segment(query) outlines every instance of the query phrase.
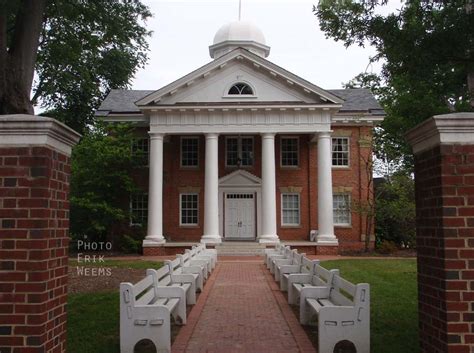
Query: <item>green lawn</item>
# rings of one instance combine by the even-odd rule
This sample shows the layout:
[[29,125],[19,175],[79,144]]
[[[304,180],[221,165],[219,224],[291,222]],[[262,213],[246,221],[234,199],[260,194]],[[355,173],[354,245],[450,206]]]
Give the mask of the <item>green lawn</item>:
[[[339,268],[343,277],[355,283],[362,282],[368,282],[371,286],[371,353],[418,353],[418,334],[416,264],[415,260],[369,259],[371,260],[342,260],[322,262],[326,268]],[[68,352],[75,353],[119,353],[119,294],[112,292],[101,293],[69,295],[68,310]],[[135,268],[146,268],[152,266],[156,268],[156,263],[120,261],[109,261],[106,266],[113,266]]]
[[416,260],[412,259],[401,260],[381,259],[372,259],[368,260],[348,260],[326,261],[321,264],[328,269],[339,268],[342,277],[354,283],[360,283],[365,282],[370,284],[371,296],[371,353],[403,353],[407,352],[414,353],[418,352],[418,321],[417,298],[416,265]]

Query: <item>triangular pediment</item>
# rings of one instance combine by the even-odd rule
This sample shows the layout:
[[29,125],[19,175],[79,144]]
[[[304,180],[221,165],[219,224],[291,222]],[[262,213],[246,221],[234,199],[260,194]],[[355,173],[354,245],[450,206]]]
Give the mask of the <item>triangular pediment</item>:
[[[138,107],[189,105],[198,103],[207,104],[261,104],[265,103],[298,104],[332,104],[337,105],[343,102],[339,97],[315,85],[244,49],[238,48],[174,82],[150,94],[136,102]],[[255,94],[251,96],[228,96],[228,90],[236,82],[248,83],[253,89]]]
[[237,170],[219,179],[219,186],[249,186],[253,187],[261,185],[261,179],[258,177],[244,170]]

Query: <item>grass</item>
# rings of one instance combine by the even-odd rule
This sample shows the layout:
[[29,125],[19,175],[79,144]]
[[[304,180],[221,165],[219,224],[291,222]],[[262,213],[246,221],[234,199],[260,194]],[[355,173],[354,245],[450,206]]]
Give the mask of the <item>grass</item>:
[[109,259],[105,258],[104,261],[98,262],[98,260],[95,262],[87,262],[83,260],[79,263],[77,259],[69,259],[69,266],[77,266],[100,267],[124,268],[135,269],[145,269],[152,268],[156,269],[160,268],[164,263],[157,261],[133,260],[117,260]]
[[321,264],[328,269],[338,268],[343,278],[355,283],[369,283],[371,292],[371,352],[378,353],[403,353],[407,352],[414,353],[418,352],[418,321],[416,267],[416,260],[412,259],[400,260],[387,259],[359,260],[346,260],[326,261]]
[[71,353],[119,353],[119,294],[115,292],[101,292],[103,293],[83,294],[77,294],[69,295],[68,300],[68,332],[67,343],[68,347],[67,351]]

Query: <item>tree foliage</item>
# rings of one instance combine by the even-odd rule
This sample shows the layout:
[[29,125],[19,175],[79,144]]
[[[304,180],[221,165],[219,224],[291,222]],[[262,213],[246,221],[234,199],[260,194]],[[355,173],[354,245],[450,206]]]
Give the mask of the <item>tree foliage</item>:
[[416,216],[415,207],[415,201],[414,180],[409,176],[405,174],[399,174],[397,173],[376,187],[376,220],[375,225],[376,239],[378,244],[387,241],[395,243],[400,247],[411,248],[415,247],[415,238],[416,234],[415,223]]
[[343,42],[345,46],[357,45],[361,46],[372,45],[376,50],[376,55],[370,60],[375,61],[382,60],[383,66],[381,75],[361,74],[352,82],[353,86],[373,87],[388,115],[379,130],[381,138],[385,139],[386,153],[389,159],[399,160],[406,166],[410,167],[412,163],[409,150],[404,139],[405,132],[422,121],[434,115],[458,111],[472,111],[469,101],[473,94],[469,92],[468,79],[474,71],[474,18],[464,0],[442,1],[428,1],[416,0],[403,2],[399,11],[385,15],[380,14],[389,0],[340,0],[336,1],[322,0],[314,11],[319,20],[321,28],[328,37]]
[[[31,38],[35,33],[26,33],[30,43],[29,50],[38,50],[36,61],[30,59],[31,73],[29,80],[33,80],[33,67],[37,75],[33,88],[33,98],[29,102],[30,91],[26,89],[26,104],[30,107],[14,107],[3,104],[0,108],[0,113],[32,112],[31,105],[39,105],[48,110],[45,114],[57,118],[82,133],[93,123],[93,112],[110,89],[127,87],[137,70],[147,62],[148,45],[146,41],[150,33],[143,24],[151,15],[148,8],[138,0],[42,0],[46,5],[44,11],[38,8],[28,15],[42,18],[37,39]],[[28,21],[21,16],[27,6],[37,2],[32,0],[3,0],[2,7],[5,11],[0,12],[0,26],[3,22],[8,30],[0,34],[0,45],[4,39],[3,54],[12,56],[18,46],[14,40],[16,33],[23,33],[28,26]],[[0,63],[0,72],[6,72],[16,64],[10,60]],[[9,87],[5,86],[3,91],[8,91]],[[3,79],[0,75],[0,86]]]
[[96,129],[85,134],[79,144],[74,148],[72,156],[72,169],[70,201],[71,205],[71,234],[76,237],[85,234],[91,239],[105,240],[108,233],[119,224],[129,220],[128,196],[137,190],[132,177],[134,169],[137,165],[137,159],[132,156],[131,149],[133,137],[132,133],[133,129],[130,125],[116,125],[107,127],[99,124]]

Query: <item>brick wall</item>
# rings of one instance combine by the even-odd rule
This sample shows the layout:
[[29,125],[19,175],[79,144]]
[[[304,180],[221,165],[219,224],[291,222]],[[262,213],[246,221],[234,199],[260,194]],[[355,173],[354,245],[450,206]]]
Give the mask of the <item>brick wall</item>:
[[471,352],[470,347],[474,347],[474,334],[471,326],[474,319],[474,252],[473,248],[474,244],[474,145],[466,146],[449,145],[438,147],[424,152],[416,157],[416,170],[417,232],[418,264],[418,284],[420,296],[419,314],[421,335],[420,339],[423,352]]
[[474,114],[451,114],[432,118],[410,131],[407,136],[414,149],[415,155],[415,178],[417,217],[418,288],[420,344],[422,353],[438,353],[445,352],[470,353],[474,351],[474,180]]
[[[67,293],[69,206],[68,198],[69,188],[70,162],[69,155],[71,145],[77,142],[79,135],[49,118],[36,117],[20,115],[0,117],[0,353],[21,353],[66,352],[66,307]],[[66,152],[61,153],[49,147],[12,147],[16,144],[26,146],[29,142],[35,144],[35,137],[39,143],[47,141],[60,147],[57,149]],[[4,146],[9,140],[11,148]],[[62,141],[56,140],[61,135]]]

